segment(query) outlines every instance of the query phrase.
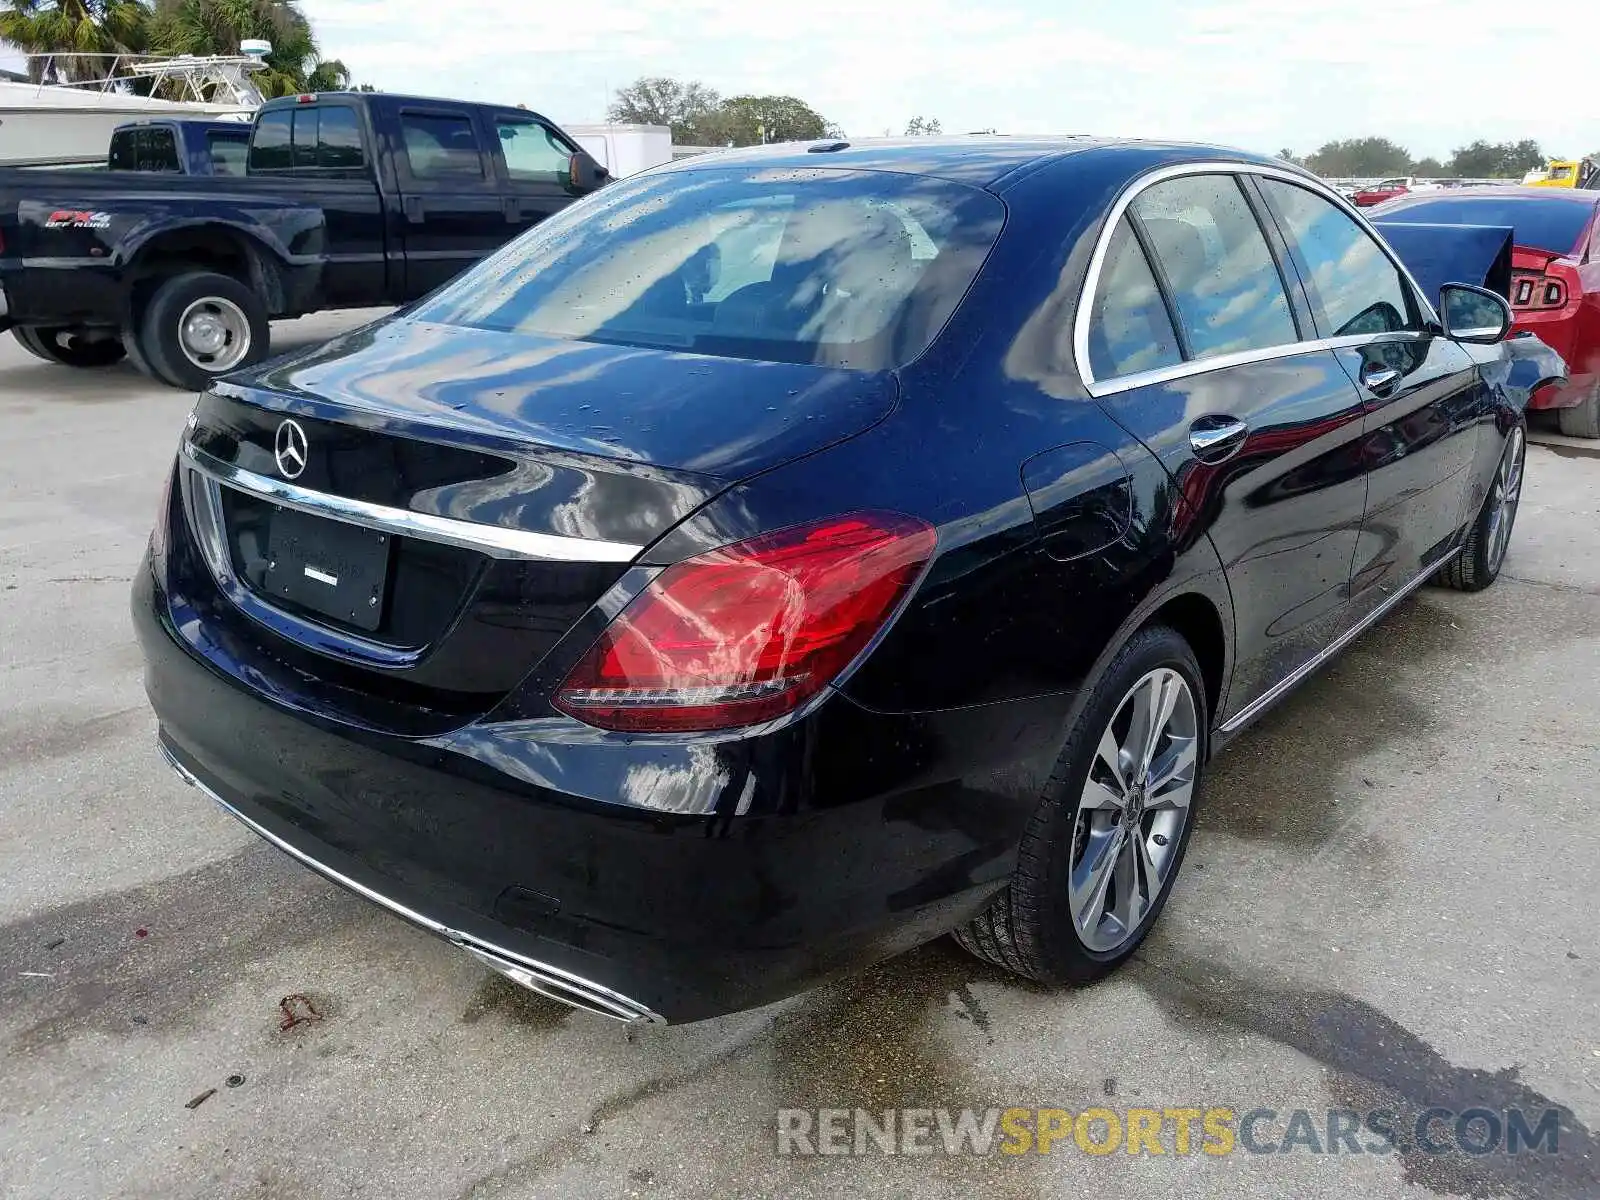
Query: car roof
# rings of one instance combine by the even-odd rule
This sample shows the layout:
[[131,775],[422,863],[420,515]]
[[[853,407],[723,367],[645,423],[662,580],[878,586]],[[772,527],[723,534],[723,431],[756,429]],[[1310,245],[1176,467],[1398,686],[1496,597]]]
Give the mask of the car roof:
[[1198,156],[1230,162],[1282,165],[1271,159],[1232,148],[1200,144],[1072,135],[1024,137],[1016,136],[969,135],[953,137],[917,137],[894,139],[825,139],[723,150],[676,160],[652,172],[694,171],[715,167],[765,167],[785,169],[814,169],[825,168],[887,171],[932,177],[989,188],[1026,169],[1066,157],[1135,150],[1138,169],[1174,160],[1192,160]]

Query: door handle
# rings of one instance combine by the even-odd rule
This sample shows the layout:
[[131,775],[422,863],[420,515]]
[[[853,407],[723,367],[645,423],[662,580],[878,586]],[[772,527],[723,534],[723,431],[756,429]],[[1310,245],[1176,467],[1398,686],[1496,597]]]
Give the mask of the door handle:
[[506,221],[515,223],[523,220],[523,211],[521,199],[506,197],[503,201],[503,210]]
[[408,221],[419,224],[424,222],[425,216],[423,201],[422,197],[413,195],[403,197],[403,211]]
[[1241,449],[1245,443],[1249,431],[1247,423],[1230,416],[1209,416],[1200,418],[1191,424],[1189,438],[1191,447],[1197,458],[1206,463],[1218,463],[1231,457]]
[[1369,363],[1363,366],[1360,376],[1361,384],[1374,393],[1381,394],[1390,389],[1401,377],[1401,371],[1393,367],[1375,363]]

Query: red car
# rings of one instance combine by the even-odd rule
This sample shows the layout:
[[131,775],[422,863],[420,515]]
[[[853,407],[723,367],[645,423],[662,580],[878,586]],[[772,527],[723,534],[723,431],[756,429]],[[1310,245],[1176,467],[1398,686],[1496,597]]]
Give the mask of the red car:
[[1409,193],[1415,181],[1408,177],[1398,177],[1380,181],[1367,187],[1355,191],[1350,197],[1352,202],[1359,207],[1370,207]]
[[1533,394],[1529,410],[1559,410],[1560,431],[1570,436],[1600,439],[1600,192],[1512,186],[1489,186],[1406,195],[1389,201],[1371,214],[1376,221],[1509,227],[1513,232],[1511,300],[1515,330],[1531,332],[1564,357],[1571,377],[1565,385],[1548,385]]

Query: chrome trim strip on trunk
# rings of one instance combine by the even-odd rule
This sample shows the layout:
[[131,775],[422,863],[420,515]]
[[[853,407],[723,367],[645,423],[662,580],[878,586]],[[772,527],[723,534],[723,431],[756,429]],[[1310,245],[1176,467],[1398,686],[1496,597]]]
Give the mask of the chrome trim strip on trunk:
[[180,450],[193,467],[215,481],[266,500],[318,516],[480,552],[490,557],[591,563],[632,561],[643,550],[643,546],[529,531],[460,520],[323,493],[251,472],[217,458],[184,439]]
[[158,747],[165,761],[184,782],[200,791],[247,828],[313,871],[419,927],[445,939],[514,982],[558,1002],[626,1023],[666,1024],[663,1018],[641,1003],[594,982],[560,968],[541,963],[453,929],[337,871],[248,818],[180,763],[164,739],[158,737]]
[[1231,734],[1236,732],[1258,716],[1284,695],[1430,579],[1440,569],[1463,551],[1459,546],[1440,557],[1437,561],[1386,599],[1351,628],[1335,638],[1314,656],[1249,704],[1220,726],[1220,733]]

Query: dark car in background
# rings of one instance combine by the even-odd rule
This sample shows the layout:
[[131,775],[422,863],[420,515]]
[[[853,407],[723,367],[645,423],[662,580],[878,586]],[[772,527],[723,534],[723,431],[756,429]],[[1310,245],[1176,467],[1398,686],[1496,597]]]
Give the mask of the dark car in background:
[[108,151],[107,166],[110,170],[172,173],[206,176],[210,175],[237,176],[245,174],[252,125],[235,121],[172,120],[145,120],[120,126],[113,132]]
[[1476,287],[1444,287],[1440,312],[1350,205],[1306,173],[1209,147],[1092,140],[917,141],[774,147],[693,160],[622,181],[549,221],[410,310],[208,389],[189,420],[132,600],[162,752],[181,775],[295,858],[541,993],[622,1020],[692,1020],[772,1000],[952,931],[973,952],[1038,981],[1087,981],[1132,955],[1166,902],[1192,832],[1204,767],[1219,747],[1426,580],[1476,591],[1498,575],[1516,514],[1525,454],[1522,411],[1494,381],[1510,319],[1504,300]]
[[1554,410],[1564,435],[1600,439],[1600,191],[1492,186],[1411,195],[1390,201],[1371,211],[1372,219],[1379,222],[1506,227],[1513,231],[1511,300],[1516,330],[1531,333],[1562,355],[1571,374],[1567,383],[1545,387],[1531,397],[1530,410]]

